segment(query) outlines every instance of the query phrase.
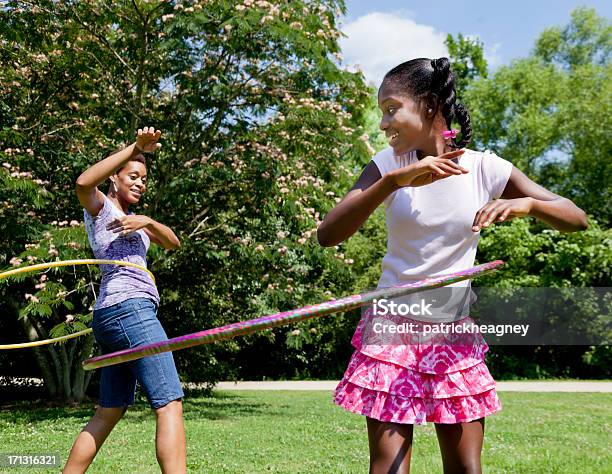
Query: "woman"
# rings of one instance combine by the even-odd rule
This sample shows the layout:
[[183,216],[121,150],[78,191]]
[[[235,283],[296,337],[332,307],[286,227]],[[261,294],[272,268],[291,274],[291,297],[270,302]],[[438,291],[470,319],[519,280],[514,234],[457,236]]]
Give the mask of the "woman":
[[[509,162],[493,154],[464,149],[472,135],[469,112],[456,99],[454,77],[447,58],[435,59],[421,58],[402,63],[387,73],[378,92],[378,102],[383,114],[380,127],[387,135],[390,147],[375,155],[348,194],[325,218],[318,230],[318,241],[325,246],[336,245],[354,234],[380,204],[385,203],[388,240],[379,287],[386,287],[473,267],[480,230],[515,217],[532,216],[564,232],[587,229],[586,214],[571,202],[548,191],[533,182]],[[435,422],[445,473],[480,473],[485,417],[501,409],[493,380],[484,361],[487,344],[381,344],[363,336],[371,332],[372,311],[362,317],[352,342],[356,349],[346,372],[335,393],[335,402],[347,410],[367,416],[371,473],[409,472],[414,424]],[[450,130],[453,119],[461,125],[461,140],[455,140],[456,130]]]
[[[153,152],[161,146],[158,142],[161,133],[150,126],[138,130],[136,142],[90,167],[77,179],[76,190],[79,201],[84,208],[84,216],[89,241],[96,258],[128,261],[146,267],[146,253],[151,241],[167,249],[179,248],[181,242],[170,228],[146,216],[130,213],[129,206],[137,204],[146,190],[147,180],[146,162],[142,152]],[[182,411],[183,393],[171,352],[103,368],[101,373],[99,405],[95,414],[75,441],[63,473],[84,473],[103,443],[129,406],[133,404],[137,381],[143,389],[157,417],[156,450],[158,462],[163,473],[182,473],[186,471],[185,439]],[[104,353],[116,351],[168,339],[156,315],[159,304],[159,295],[152,279],[147,273],[132,267],[102,265],[102,280],[99,294],[94,307],[93,328],[95,338]],[[111,183],[106,196],[97,187],[110,178]]]

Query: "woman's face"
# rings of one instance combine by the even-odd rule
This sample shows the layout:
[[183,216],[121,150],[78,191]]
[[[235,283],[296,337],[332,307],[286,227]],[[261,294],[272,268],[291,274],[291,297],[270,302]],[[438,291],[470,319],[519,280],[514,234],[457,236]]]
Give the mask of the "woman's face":
[[405,94],[400,93],[393,85],[385,81],[381,86],[378,92],[378,103],[383,115],[380,124],[381,130],[385,132],[389,144],[396,155],[402,154],[415,149],[420,149],[420,141],[424,135],[425,124],[421,109],[417,103]]
[[133,204],[138,203],[142,195],[146,191],[147,175],[146,167],[143,163],[136,161],[129,161],[120,171],[113,176],[113,180],[115,184],[117,195],[123,200],[129,204]]

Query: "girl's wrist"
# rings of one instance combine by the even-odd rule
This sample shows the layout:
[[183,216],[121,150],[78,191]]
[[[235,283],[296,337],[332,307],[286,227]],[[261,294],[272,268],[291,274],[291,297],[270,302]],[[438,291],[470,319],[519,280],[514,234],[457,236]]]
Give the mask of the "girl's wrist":
[[383,180],[385,187],[389,190],[389,194],[396,191],[400,189],[401,187],[398,183],[396,177],[396,171],[392,171],[384,175]]
[[537,200],[533,198],[528,196],[528,197],[523,198],[526,199],[528,211],[528,215],[532,215],[532,213],[535,209],[537,205]]

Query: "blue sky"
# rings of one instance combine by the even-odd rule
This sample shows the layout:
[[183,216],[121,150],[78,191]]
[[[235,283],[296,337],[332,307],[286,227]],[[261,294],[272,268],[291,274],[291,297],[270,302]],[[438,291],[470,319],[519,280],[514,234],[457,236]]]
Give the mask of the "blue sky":
[[447,33],[477,36],[485,44],[485,53],[491,68],[508,63],[515,58],[527,56],[532,48],[537,37],[546,27],[568,24],[572,10],[580,6],[595,8],[600,16],[612,17],[612,1],[596,0],[583,1],[573,0],[513,0],[509,1],[489,0],[445,0],[413,1],[387,0],[370,1],[364,0],[346,0],[347,14],[341,21],[341,29],[349,37],[341,41],[345,64],[359,64],[367,79],[377,84],[387,70],[405,60],[421,56],[432,57],[446,55],[443,41]]

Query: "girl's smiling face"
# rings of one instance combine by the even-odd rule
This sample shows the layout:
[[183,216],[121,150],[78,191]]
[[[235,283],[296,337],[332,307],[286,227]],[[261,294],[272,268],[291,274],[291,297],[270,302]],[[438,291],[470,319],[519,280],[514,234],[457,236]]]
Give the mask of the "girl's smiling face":
[[138,161],[129,161],[119,172],[114,175],[113,180],[117,194],[121,199],[129,204],[136,204],[140,199],[146,190],[147,176],[146,166],[142,163]]
[[427,133],[427,127],[422,111],[422,107],[404,93],[402,93],[388,81],[384,81],[378,92],[378,104],[383,113],[379,128],[386,133],[389,145],[393,148],[394,154],[399,155],[420,148],[420,142]]

